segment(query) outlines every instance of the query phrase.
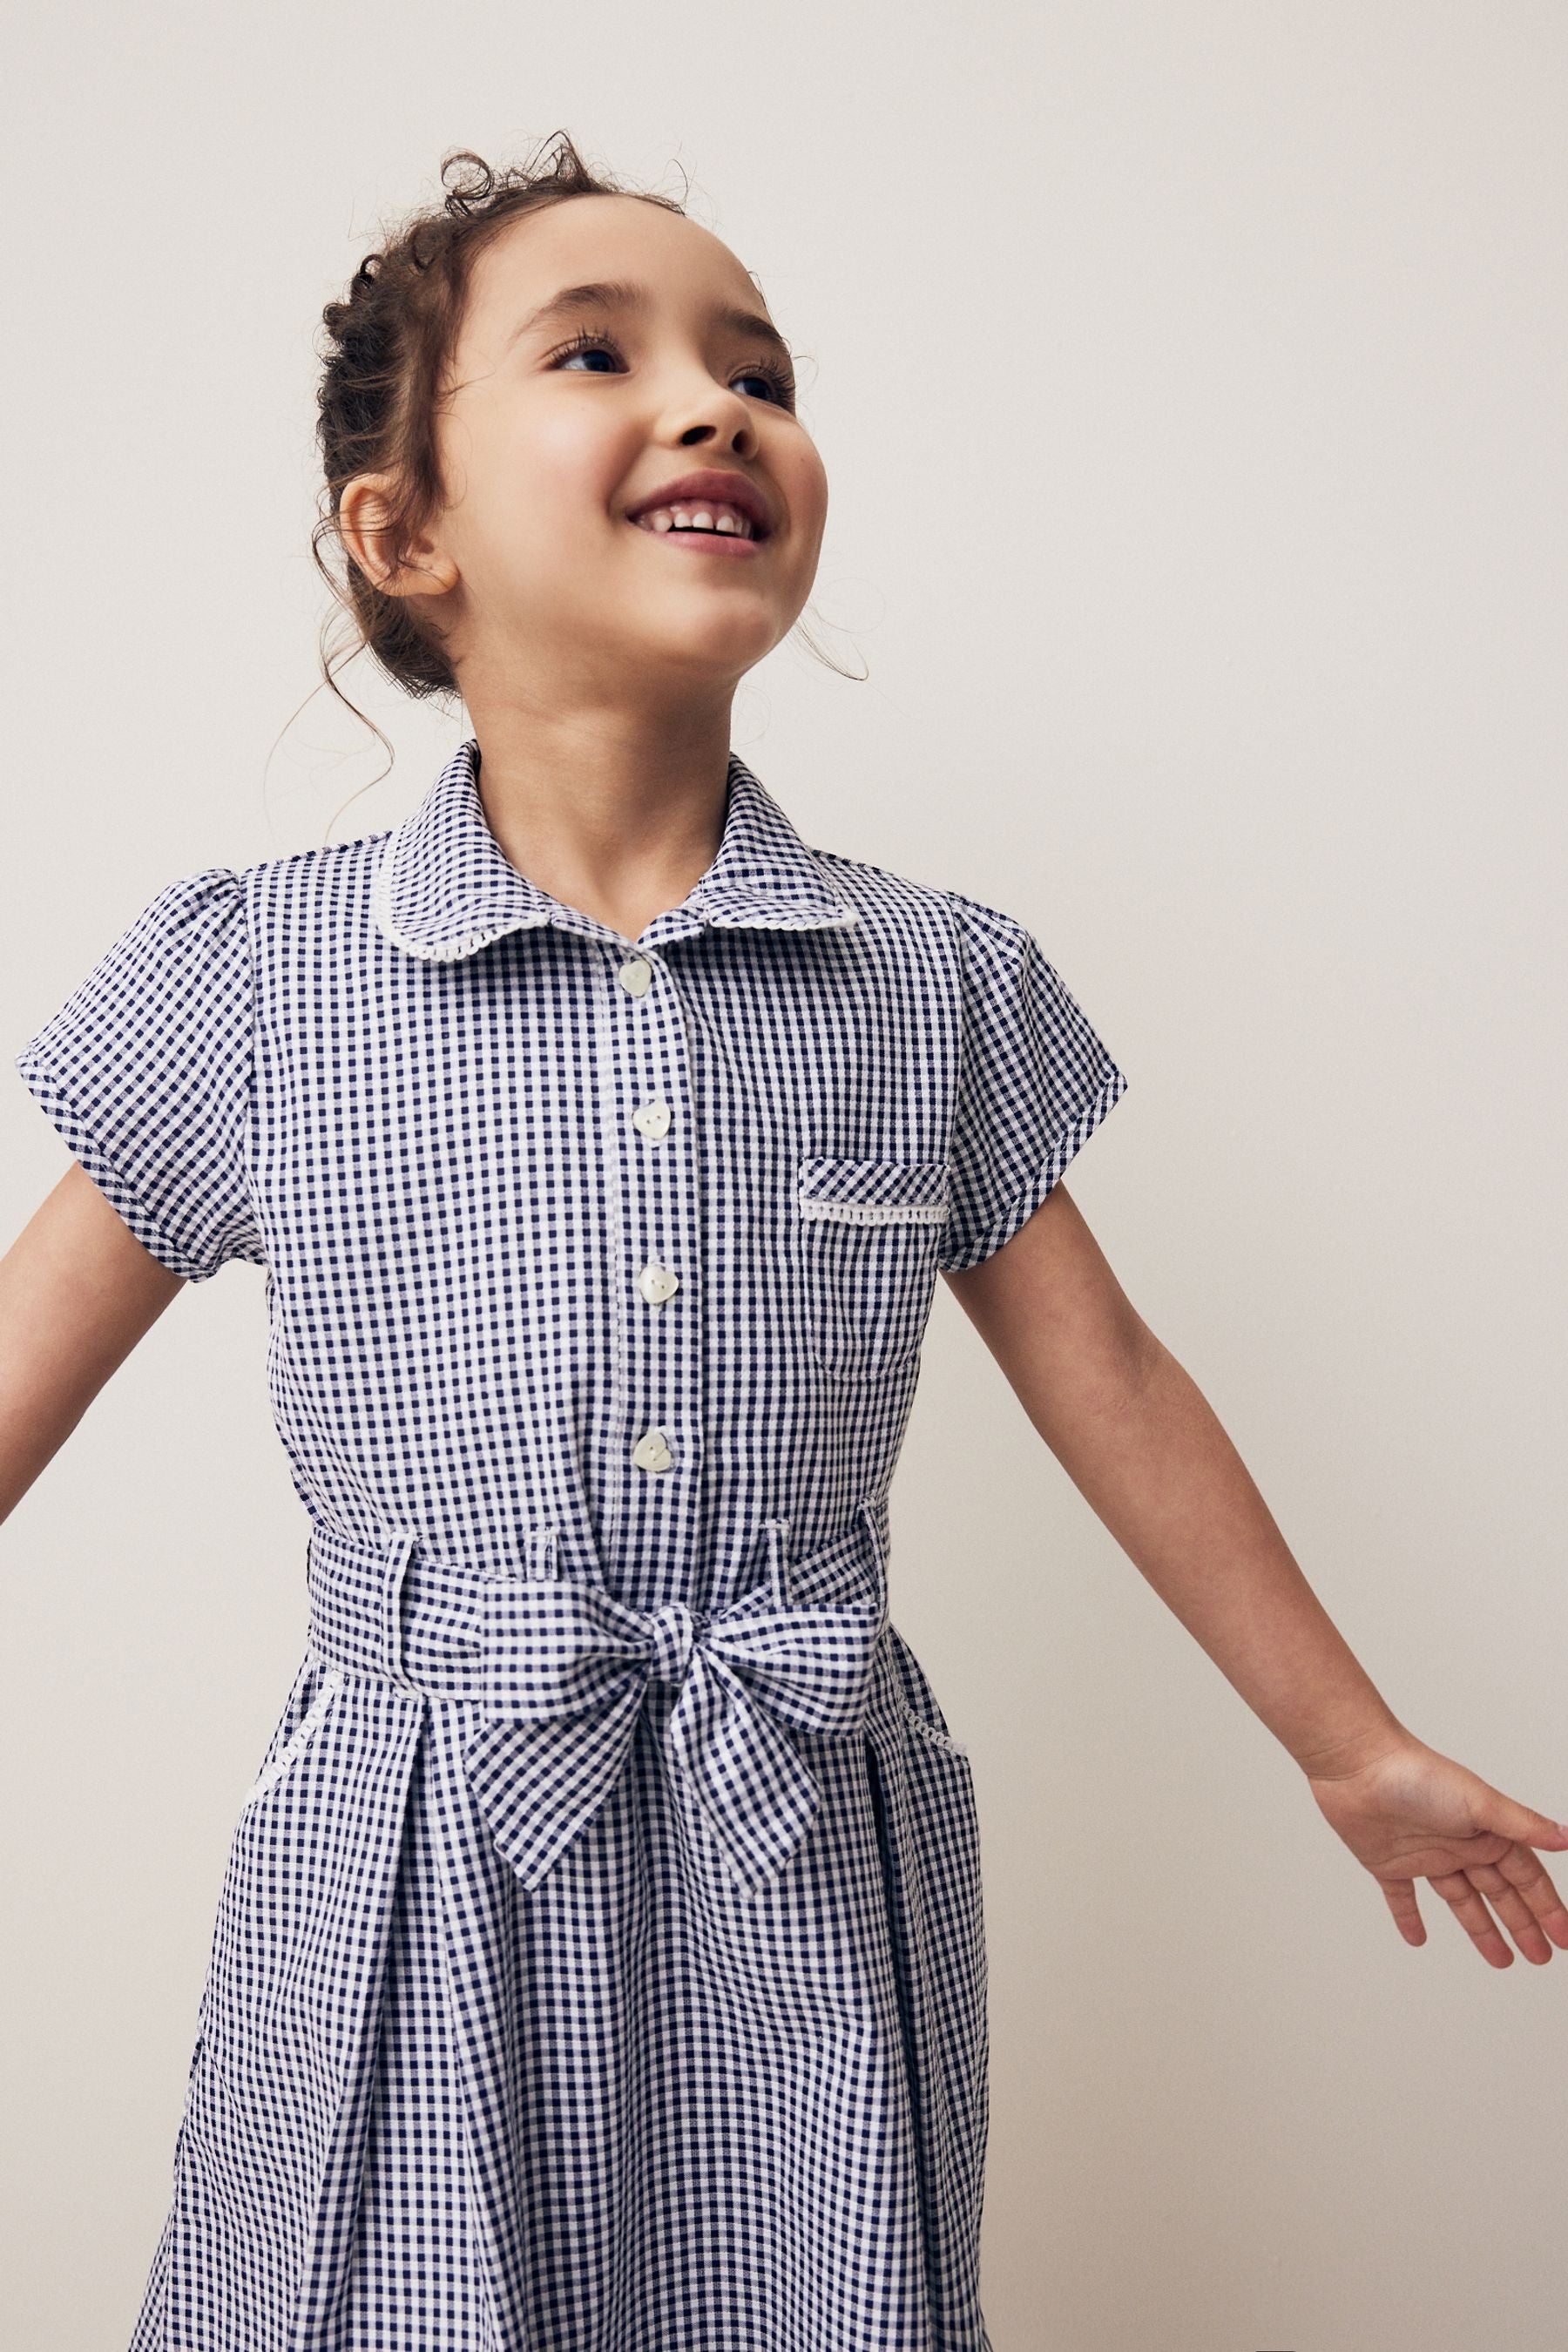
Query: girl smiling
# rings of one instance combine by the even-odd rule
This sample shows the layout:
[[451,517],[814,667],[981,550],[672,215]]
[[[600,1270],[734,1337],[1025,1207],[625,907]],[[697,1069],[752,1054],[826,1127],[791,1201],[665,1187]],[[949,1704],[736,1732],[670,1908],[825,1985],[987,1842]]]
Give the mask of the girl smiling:
[[729,740],[737,685],[795,626],[814,583],[828,509],[824,464],[798,415],[787,343],[738,257],[674,205],[595,175],[565,141],[539,169],[447,158],[446,202],[391,234],[325,315],[322,527],[359,638],[410,695],[457,698],[472,728],[405,823],[355,840],[171,881],[16,1058],[74,1162],[0,1265],[0,1505],[8,1511],[175,1292],[238,1259],[265,1270],[271,1402],[306,1517],[307,1649],[237,1824],[194,2053],[170,2208],[133,2351],[180,2342],[331,2352],[987,2352],[978,2280],[988,2055],[979,1832],[969,1759],[889,1611],[889,1496],[938,1275],[956,1294],[1042,1436],[1130,1557],[1278,1739],[1412,1944],[1426,1876],[1492,1966],[1568,1945],[1568,1917],[1534,1849],[1568,1837],[1403,1727],[1327,1619],[1208,1404],[1125,1297],[1062,1179],[1128,1082],[1035,937],[1009,912],[807,843]]

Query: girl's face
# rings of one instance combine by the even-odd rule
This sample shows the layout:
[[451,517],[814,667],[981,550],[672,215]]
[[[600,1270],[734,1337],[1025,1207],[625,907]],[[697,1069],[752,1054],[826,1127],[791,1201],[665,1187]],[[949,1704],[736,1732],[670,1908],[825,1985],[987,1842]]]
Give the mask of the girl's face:
[[[516,222],[479,256],[437,425],[437,452],[449,503],[416,551],[427,570],[415,584],[441,590],[432,605],[470,709],[475,692],[581,705],[724,694],[789,632],[811,591],[826,515],[826,478],[816,446],[794,412],[793,369],[754,285],[730,249],[697,223],[630,197],[595,195],[552,205]],[[651,527],[630,518],[692,473],[719,473],[739,499],[751,491],[765,519],[752,537]],[[718,520],[712,490],[669,498],[686,522],[700,510]]]

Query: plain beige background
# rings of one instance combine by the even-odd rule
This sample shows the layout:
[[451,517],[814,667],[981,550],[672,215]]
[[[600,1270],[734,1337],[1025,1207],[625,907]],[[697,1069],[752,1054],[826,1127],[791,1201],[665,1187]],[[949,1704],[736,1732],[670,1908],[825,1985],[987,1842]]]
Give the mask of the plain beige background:
[[[855,681],[786,645],[742,689],[732,739],[812,841],[1003,905],[1033,927],[1131,1079],[1068,1181],[1132,1298],[1215,1403],[1323,1599],[1403,1720],[1517,1797],[1568,1814],[1564,1492],[1564,238],[1568,24],[1554,5],[1122,5],[467,7],[37,8],[13,33],[5,129],[5,1234],[12,1236],[67,1163],[8,1060],[165,880],[387,826],[415,803],[465,729],[353,671],[348,688],[392,733],[397,764],[316,692],[312,343],[321,305],[458,144],[506,162],[562,126],[608,168],[677,194],[752,268],[805,363],[803,411],[828,465],[833,508],[810,622]],[[895,1611],[973,1756],[984,1832],[994,2064],[985,2301],[998,2352],[1458,2352],[1562,2338],[1568,1960],[1492,1972],[1426,1889],[1427,1946],[1404,1946],[1373,1885],[1321,1822],[1298,1770],[1139,1577],[1039,1442],[954,1302],[940,1286],[893,1512]],[[31,2352],[110,2352],[128,2340],[159,2225],[226,1841],[303,1643],[303,1517],[267,1412],[261,1277],[239,1266],[176,1300],[0,1533],[5,2330]]]

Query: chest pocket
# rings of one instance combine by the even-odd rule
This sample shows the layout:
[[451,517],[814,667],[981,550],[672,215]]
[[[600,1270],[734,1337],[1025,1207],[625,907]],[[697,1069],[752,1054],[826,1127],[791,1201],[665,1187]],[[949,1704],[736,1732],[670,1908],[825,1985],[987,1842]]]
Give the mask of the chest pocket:
[[797,1172],[795,1235],[802,1309],[811,1352],[825,1370],[843,1379],[865,1379],[905,1365],[918,1355],[934,1287],[941,1234],[949,1213],[949,1171],[945,1160],[916,1162],[817,1155],[802,1158]]

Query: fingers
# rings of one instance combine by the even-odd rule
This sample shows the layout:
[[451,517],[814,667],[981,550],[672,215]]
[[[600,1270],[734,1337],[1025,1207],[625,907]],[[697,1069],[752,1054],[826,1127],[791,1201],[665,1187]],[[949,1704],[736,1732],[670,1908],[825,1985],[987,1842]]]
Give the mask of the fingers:
[[1546,1870],[1530,1846],[1514,1844],[1494,1864],[1470,1865],[1465,1874],[1474,1889],[1489,1899],[1526,1958],[1540,1966],[1551,1958],[1551,1945],[1568,1950],[1568,1913]]
[[1426,1943],[1426,1931],[1417,1905],[1413,1880],[1379,1881],[1397,1927],[1407,1943],[1417,1946]]
[[[1430,1876],[1429,1884],[1442,1896],[1483,1958],[1495,1968],[1511,1967],[1513,1955],[1467,1872],[1460,1871]],[[1478,1875],[1494,1865],[1477,1865]]]
[[1433,1876],[1430,1881],[1490,1965],[1510,1967],[1513,1956],[1486,1906],[1489,1899],[1512,1934],[1521,1954],[1537,1966],[1550,1960],[1552,1944],[1568,1949],[1568,1915],[1539,1858],[1527,1847],[1512,1846],[1496,1864],[1473,1864],[1468,1870]]

